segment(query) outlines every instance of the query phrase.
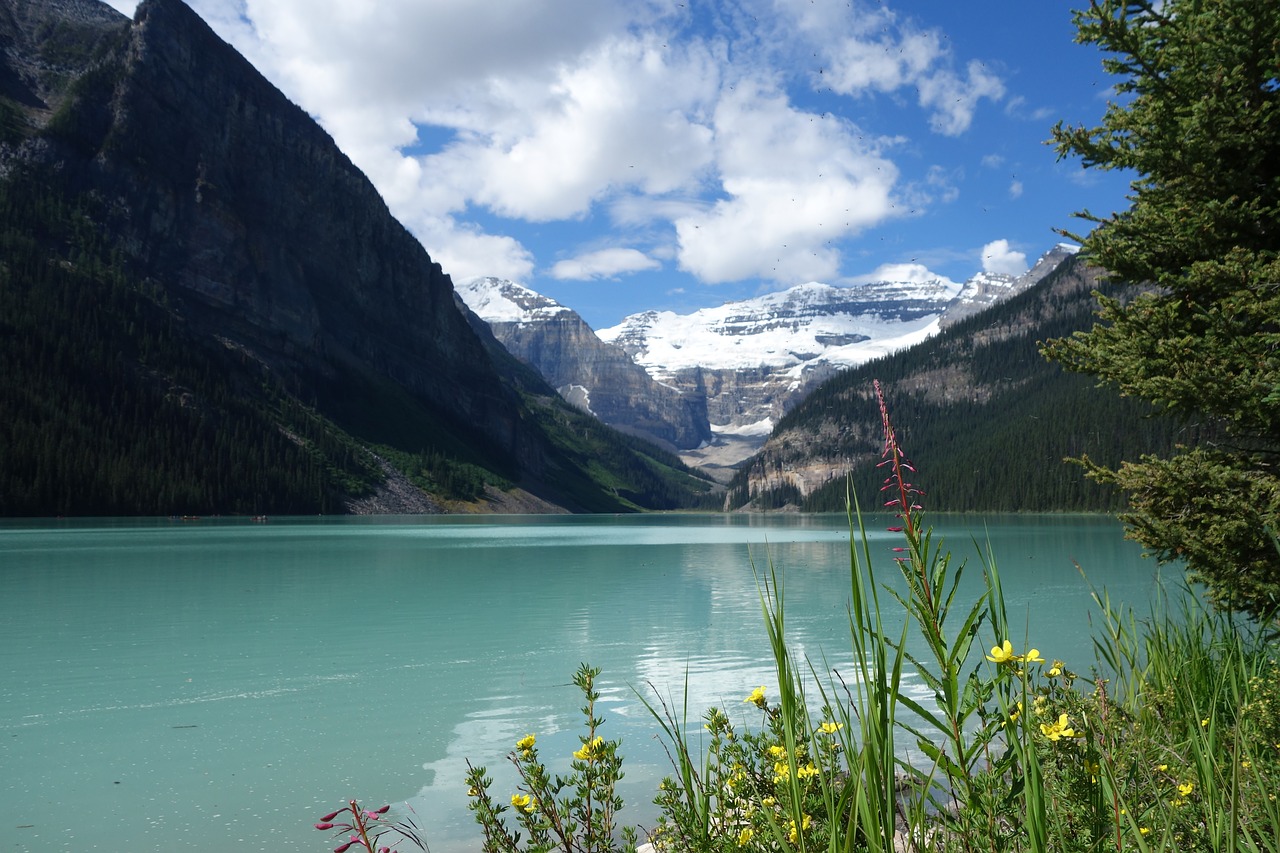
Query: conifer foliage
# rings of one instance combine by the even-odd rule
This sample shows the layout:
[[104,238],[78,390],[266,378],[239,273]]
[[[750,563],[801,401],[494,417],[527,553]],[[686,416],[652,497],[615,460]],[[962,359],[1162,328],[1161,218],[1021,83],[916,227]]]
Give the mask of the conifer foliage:
[[1118,78],[1116,98],[1097,127],[1058,125],[1052,135],[1060,156],[1078,156],[1086,167],[1135,172],[1129,209],[1106,218],[1077,214],[1097,226],[1082,240],[1089,260],[1123,280],[1154,283],[1157,290],[1127,303],[1100,295],[1097,324],[1090,330],[1048,343],[1045,354],[1069,369],[1094,376],[1128,396],[1148,400],[1192,422],[1208,422],[1222,431],[1223,439],[1090,471],[1095,479],[1116,484],[1128,494],[1130,533],[1163,560],[1182,559],[1220,605],[1264,618],[1280,605],[1280,479],[1276,466],[1280,459],[1280,5],[1252,0],[1094,0],[1075,16],[1079,40],[1105,51],[1104,67]]

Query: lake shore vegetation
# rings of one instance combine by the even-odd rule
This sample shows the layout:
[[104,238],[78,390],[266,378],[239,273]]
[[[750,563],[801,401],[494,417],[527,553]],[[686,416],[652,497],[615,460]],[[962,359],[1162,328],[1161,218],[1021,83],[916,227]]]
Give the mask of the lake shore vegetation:
[[[784,577],[772,567],[760,576],[761,611],[774,655],[775,684],[744,688],[743,708],[711,708],[696,719],[662,698],[645,700],[661,731],[673,768],[657,790],[658,821],[640,832],[658,853],[754,851],[1280,851],[1280,692],[1275,644],[1265,627],[1213,608],[1188,588],[1175,589],[1144,614],[1112,602],[1104,589],[1096,591],[1095,661],[1064,661],[1035,646],[1035,625],[1019,629],[1007,613],[996,560],[984,558],[978,595],[961,595],[960,582],[969,567],[956,563],[926,525],[914,467],[901,448],[882,398],[886,505],[897,512],[896,577],[883,577],[855,501],[850,506],[850,672],[796,656],[787,644]],[[602,740],[591,697],[593,669],[584,666],[574,680],[587,697],[587,730],[569,778],[549,780],[529,734],[511,752],[521,780],[509,803],[491,794],[484,768],[471,768],[467,778],[486,853],[544,850],[633,850],[639,833],[583,831],[582,827],[612,825],[622,804],[611,791],[621,772],[620,743]],[[508,812],[524,833],[506,826]]]

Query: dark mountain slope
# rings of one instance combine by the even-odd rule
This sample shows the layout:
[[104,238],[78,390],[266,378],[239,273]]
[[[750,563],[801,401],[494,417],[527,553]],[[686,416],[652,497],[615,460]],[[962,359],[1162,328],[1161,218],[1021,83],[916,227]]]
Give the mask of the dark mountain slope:
[[919,467],[919,485],[927,491],[929,509],[1000,511],[1102,510],[1117,508],[1120,496],[1085,479],[1080,468],[1063,462],[1064,458],[1086,455],[1105,464],[1203,438],[1197,427],[1155,415],[1147,405],[1095,387],[1088,378],[1064,372],[1038,355],[1037,344],[1093,324],[1093,289],[1121,295],[1134,289],[1099,281],[1098,272],[1075,257],[1025,293],[948,328],[927,342],[833,377],[780,421],[764,448],[741,471],[730,487],[729,505],[771,508],[791,504],[814,510],[844,510],[848,472],[864,509],[875,506],[884,473],[875,467],[881,456],[882,428],[871,382],[882,382],[900,440]]
[[[557,436],[496,373],[483,346],[456,308],[449,278],[389,212],[371,184],[307,115],[283,96],[178,0],[145,0],[132,23],[101,4],[71,0],[0,0],[0,170],[5,198],[0,233],[8,246],[0,272],[5,310],[5,413],[15,425],[0,452],[0,513],[333,511],[355,496],[375,494],[389,471],[444,500],[476,500],[497,487],[524,486],[549,502],[572,509],[617,510],[644,504],[618,498],[616,485],[587,476],[570,491],[558,487],[587,468],[558,447]],[[170,502],[168,485],[179,468],[189,482],[189,497]],[[248,489],[253,472],[278,469],[282,476]],[[312,480],[286,487],[284,472],[313,470]],[[56,446],[40,441],[41,433],[62,436]]]

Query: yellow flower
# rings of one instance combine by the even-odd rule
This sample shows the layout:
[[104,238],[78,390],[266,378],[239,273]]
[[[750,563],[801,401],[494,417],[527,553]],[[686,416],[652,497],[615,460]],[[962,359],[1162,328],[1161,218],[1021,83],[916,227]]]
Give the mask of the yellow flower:
[[1209,723],[1209,718],[1204,718],[1200,721],[1200,725],[1203,729],[1203,727],[1207,727]]
[[987,659],[997,663],[1010,663],[1015,661],[1019,658],[1014,654],[1012,645],[1009,640],[1004,640],[1001,645],[992,647]]
[[1067,714],[1061,714],[1056,722],[1052,724],[1041,724],[1040,727],[1043,734],[1051,741],[1055,742],[1064,737],[1069,738],[1077,737],[1077,733],[1070,725]]
[[797,769],[797,778],[804,779],[812,778],[818,775],[819,772],[815,765],[811,764],[805,766]]
[[767,796],[761,799],[762,806],[770,807],[776,805],[776,798],[771,796]]
[[530,795],[526,794],[516,794],[511,796],[511,805],[526,812],[531,813],[535,810],[535,806]]
[[819,731],[823,734],[830,735],[834,734],[843,728],[843,724],[828,721],[824,721],[821,725]]
[[1251,767],[1251,762],[1247,759],[1241,761],[1241,766],[1243,769],[1247,769]]
[[790,771],[789,764],[785,761],[775,763],[774,768],[774,780],[775,784],[786,781],[790,778]]
[[1140,834],[1144,836],[1150,833],[1150,829],[1144,826],[1139,828]]
[[535,735],[531,733],[520,739],[516,744],[517,748],[523,752],[527,752],[532,749],[536,741]]
[[1028,663],[1043,663],[1044,659],[1040,657],[1040,653],[1038,649],[1033,648],[1020,658],[1021,659]]
[[1178,785],[1179,794],[1185,797],[1193,791],[1194,787],[1194,783],[1189,781]]
[[812,820],[811,815],[803,814],[799,829],[794,820],[788,820],[788,838],[791,843],[796,843],[800,832],[807,831],[811,828]]
[[1157,770],[1163,772],[1167,771],[1168,765],[1164,763],[1157,765]]
[[755,705],[760,709],[764,709],[768,706],[765,697],[765,686],[759,686],[743,701]]
[[594,760],[603,742],[602,736],[597,736],[589,742],[583,744],[582,748],[572,753],[575,759],[586,761]]
[[740,831],[737,837],[737,845],[740,847],[744,847],[749,843],[753,836],[753,831],[751,827],[747,826]]
[[1055,659],[1047,673],[1049,677],[1058,677],[1063,673],[1065,665],[1062,661]]
[[769,748],[769,754],[773,759],[777,760],[785,758],[787,754],[786,748],[780,745],[771,745]]

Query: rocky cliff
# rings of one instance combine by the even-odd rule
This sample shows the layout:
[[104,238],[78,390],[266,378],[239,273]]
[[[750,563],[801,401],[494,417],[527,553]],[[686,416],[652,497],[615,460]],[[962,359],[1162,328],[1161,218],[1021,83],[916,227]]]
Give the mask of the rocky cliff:
[[[517,406],[501,390],[474,336],[453,307],[451,281],[392,216],[370,182],[307,114],[287,99],[179,0],[148,0],[139,6],[133,25],[121,18],[109,39],[110,47],[62,96],[37,84],[32,94],[49,104],[54,130],[49,144],[25,152],[31,160],[73,172],[76,187],[103,197],[109,217],[101,224],[129,251],[138,269],[163,284],[193,326],[299,382],[330,378],[343,367],[389,377],[442,408],[455,412],[507,451],[520,451]],[[31,21],[40,3],[10,0],[15,19]],[[72,3],[79,20],[104,22],[107,16],[85,3]],[[61,3],[45,14],[64,14]]]
[[783,418],[758,454],[742,467],[731,486],[727,507],[771,508],[789,504],[820,510],[843,510],[846,496],[846,475],[852,475],[855,492],[864,510],[873,509],[883,473],[875,467],[882,449],[882,426],[871,383],[877,379],[885,387],[900,440],[922,473],[918,476],[930,509],[973,510],[1112,509],[1117,496],[1085,480],[1078,468],[1062,464],[1065,458],[1087,454],[1106,465],[1179,441],[1177,424],[1151,417],[1151,408],[1098,388],[1086,377],[1068,373],[1039,356],[1037,342],[1070,334],[1093,323],[1095,288],[1126,299],[1135,289],[1102,281],[1098,270],[1069,255],[1031,288],[984,311],[954,323],[924,343],[843,373],[818,387]]
[[696,448],[712,438],[703,394],[684,394],[678,389],[657,382],[620,347],[603,342],[576,312],[514,282],[483,277],[460,285],[457,292],[511,354],[538,371],[566,400],[614,427],[672,449]]
[[[148,314],[205,365],[198,372],[228,382],[240,402],[255,400],[254,424],[282,403],[310,407],[356,439],[432,458],[465,459],[492,478],[516,480],[564,506],[618,509],[617,487],[581,481],[583,462],[548,433],[546,422],[495,372],[490,356],[455,305],[451,279],[390,213],[372,185],[307,114],[287,99],[179,0],[143,0],[132,21],[91,0],[0,0],[0,34],[5,40],[0,72],[0,177],[37,188],[42,225],[6,220],[5,235],[26,228],[24,247],[34,240],[92,283],[108,273],[119,280],[134,311]],[[169,366],[129,364],[119,379],[175,384]],[[126,320],[102,335],[128,334],[139,324]],[[572,480],[575,496],[560,488]],[[295,426],[279,426],[297,439]]]

